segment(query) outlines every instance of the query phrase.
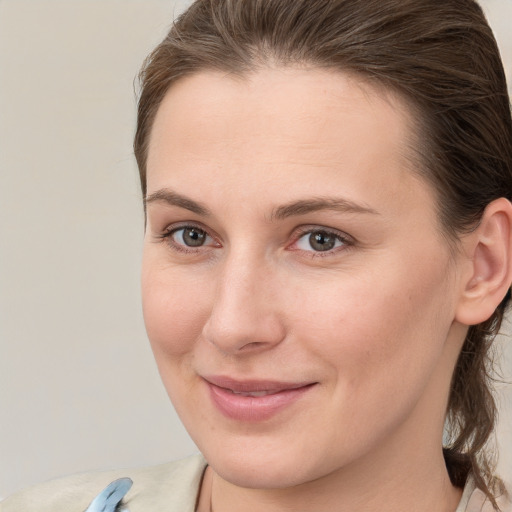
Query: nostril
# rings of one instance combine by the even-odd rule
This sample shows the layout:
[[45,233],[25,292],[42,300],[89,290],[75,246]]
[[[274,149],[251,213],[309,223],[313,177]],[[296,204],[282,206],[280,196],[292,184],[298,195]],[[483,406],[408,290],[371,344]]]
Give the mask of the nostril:
[[259,348],[267,344],[268,343],[261,341],[263,342],[250,342],[242,346],[239,350],[240,351],[248,351],[250,350]]

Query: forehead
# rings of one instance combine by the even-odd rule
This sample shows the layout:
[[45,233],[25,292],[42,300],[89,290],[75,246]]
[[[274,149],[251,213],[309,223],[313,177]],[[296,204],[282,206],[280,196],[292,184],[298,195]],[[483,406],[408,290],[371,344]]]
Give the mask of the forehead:
[[[352,187],[351,195],[366,194],[370,188],[376,195],[384,187],[391,188],[405,181],[418,180],[418,175],[412,172],[412,142],[415,132],[412,116],[405,101],[390,91],[371,85],[353,74],[316,69],[279,68],[265,68],[242,77],[217,72],[201,72],[179,80],[168,91],[156,115],[148,150],[148,194],[172,182],[184,187],[199,186],[198,181],[206,180],[210,191],[229,181],[230,186],[262,191],[269,187],[292,187],[297,183],[310,185],[312,194],[323,195],[326,183],[333,177],[339,186],[341,178]],[[428,187],[422,180],[421,186]]]
[[[213,71],[204,71],[183,78],[174,83],[165,96],[158,110],[152,131],[158,131],[164,121],[174,118],[182,123],[188,119],[200,130],[204,122],[197,124],[197,120],[208,121],[230,119],[241,122],[237,129],[242,126],[251,131],[263,130],[267,134],[283,135],[282,126],[287,121],[287,133],[294,126],[293,135],[299,135],[298,131],[306,120],[317,131],[329,121],[350,118],[344,122],[354,122],[358,117],[367,124],[371,123],[375,128],[384,127],[391,137],[407,142],[413,126],[412,117],[404,100],[379,84],[371,84],[356,74],[312,68],[265,68],[241,76]],[[306,130],[302,135],[312,136],[311,130]],[[225,125],[225,135],[232,134]]]

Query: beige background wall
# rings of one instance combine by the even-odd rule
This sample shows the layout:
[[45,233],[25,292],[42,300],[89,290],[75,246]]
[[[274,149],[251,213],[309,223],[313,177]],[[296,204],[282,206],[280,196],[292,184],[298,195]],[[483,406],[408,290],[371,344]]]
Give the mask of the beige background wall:
[[[27,485],[68,473],[92,469],[153,464],[189,454],[195,449],[176,417],[160,383],[144,333],[139,296],[139,271],[142,223],[137,174],[131,150],[135,108],[132,82],[144,56],[165,33],[175,9],[181,10],[182,4],[161,0],[0,0],[0,497]],[[485,0],[485,5],[500,41],[512,83],[512,0]],[[503,446],[503,469],[512,468],[512,388],[502,391],[505,406],[498,437]],[[505,375],[512,379],[512,349],[506,353]]]

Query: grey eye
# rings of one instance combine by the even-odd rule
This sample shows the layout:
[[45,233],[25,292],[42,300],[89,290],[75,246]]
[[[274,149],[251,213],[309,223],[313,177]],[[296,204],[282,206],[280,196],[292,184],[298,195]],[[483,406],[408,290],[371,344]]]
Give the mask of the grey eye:
[[309,234],[309,243],[312,248],[317,251],[325,251],[330,250],[335,247],[336,240],[333,235],[322,231],[317,232]]
[[176,243],[190,247],[199,247],[204,245],[208,240],[210,238],[206,232],[198,228],[194,227],[184,227],[173,232],[173,238]]
[[325,252],[341,246],[345,244],[343,238],[335,233],[324,230],[316,230],[305,234],[301,237],[300,237],[296,243],[297,248],[305,251],[316,252]]

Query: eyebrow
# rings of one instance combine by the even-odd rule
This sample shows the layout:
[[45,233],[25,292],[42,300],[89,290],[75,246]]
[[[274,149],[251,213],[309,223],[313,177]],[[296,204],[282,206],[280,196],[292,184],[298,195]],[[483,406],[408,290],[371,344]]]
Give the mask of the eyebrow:
[[377,211],[365,205],[359,204],[343,198],[331,197],[322,197],[295,201],[275,208],[272,213],[270,219],[273,220],[282,220],[292,216],[298,216],[318,211],[327,210],[331,210],[338,211],[342,213],[353,213],[379,215]]
[[160,202],[173,206],[177,206],[188,210],[202,216],[210,216],[211,212],[206,206],[202,204],[168,189],[161,189],[144,198],[144,209],[149,204]]
[[[287,204],[274,208],[270,216],[270,221],[279,220],[283,220],[290,217],[303,215],[317,211],[328,210],[338,211],[344,213],[353,213],[378,215],[377,211],[365,205],[359,204],[343,198],[331,197],[322,197],[318,198],[305,199],[291,202]],[[160,189],[146,197],[144,201],[144,208],[149,204],[160,202],[173,206],[183,208],[202,216],[211,216],[211,211],[203,204],[173,191],[169,189]]]

